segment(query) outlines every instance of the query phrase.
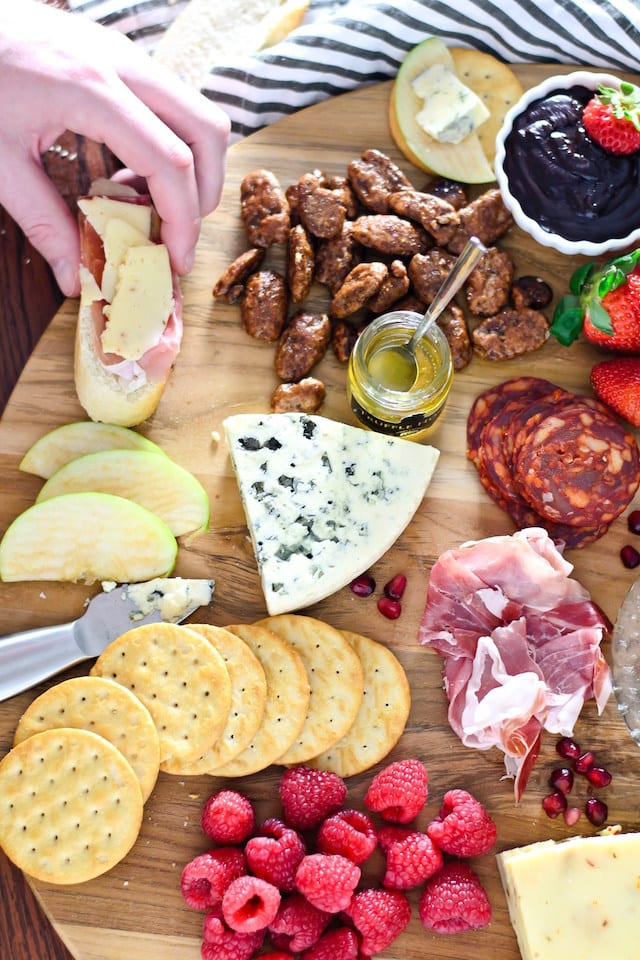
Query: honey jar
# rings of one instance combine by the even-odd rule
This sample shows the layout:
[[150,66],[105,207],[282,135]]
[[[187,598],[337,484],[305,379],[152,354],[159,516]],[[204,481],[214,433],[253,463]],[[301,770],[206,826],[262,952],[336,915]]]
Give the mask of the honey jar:
[[392,311],[376,318],[366,326],[358,338],[351,354],[348,371],[347,394],[351,409],[362,425],[380,433],[404,437],[416,436],[431,427],[442,411],[453,380],[453,362],[447,338],[435,323],[418,344],[415,353],[417,371],[414,383],[407,389],[405,371],[398,369],[393,348],[408,343],[422,318],[421,314],[409,311]]

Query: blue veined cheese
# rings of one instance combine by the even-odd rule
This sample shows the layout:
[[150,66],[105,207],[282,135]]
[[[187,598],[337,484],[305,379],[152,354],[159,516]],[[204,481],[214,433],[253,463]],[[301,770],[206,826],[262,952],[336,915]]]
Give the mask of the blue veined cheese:
[[[126,598],[135,603],[137,608],[130,616],[133,621],[141,619],[156,609],[163,621],[177,623],[183,619],[200,606],[207,606],[211,601],[215,585],[213,580],[174,577],[176,578],[157,578],[144,582],[127,585]],[[102,583],[103,591],[109,592],[117,586],[114,582],[106,581]]]
[[416,116],[416,121],[425,132],[439,142],[458,143],[475,130],[489,117],[490,113],[486,106],[474,92],[460,81],[453,70],[447,64],[434,64],[415,77],[411,83],[416,96],[424,101],[424,105]]
[[336,592],[378,560],[393,544],[411,520],[424,497],[439,456],[438,449],[399,438],[388,437],[317,416],[293,414],[237,415],[224,420],[226,437],[247,520],[269,615],[274,615],[306,607]]

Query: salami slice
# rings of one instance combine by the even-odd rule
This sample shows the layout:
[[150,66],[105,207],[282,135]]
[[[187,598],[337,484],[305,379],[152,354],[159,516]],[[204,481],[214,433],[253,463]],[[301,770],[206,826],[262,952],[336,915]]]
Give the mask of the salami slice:
[[556,410],[541,420],[522,443],[516,446],[512,466],[514,482],[521,495],[541,515],[555,522],[580,527],[594,527],[610,523],[623,512],[640,485],[640,456],[636,441],[614,417],[576,399],[574,403],[560,404]]
[[541,396],[543,392],[554,390],[554,385],[548,381],[538,377],[518,377],[504,382],[488,389],[479,394],[472,405],[467,422],[467,456],[477,467],[482,433],[485,426],[502,408],[506,402],[520,395],[539,395],[534,391],[540,391]]

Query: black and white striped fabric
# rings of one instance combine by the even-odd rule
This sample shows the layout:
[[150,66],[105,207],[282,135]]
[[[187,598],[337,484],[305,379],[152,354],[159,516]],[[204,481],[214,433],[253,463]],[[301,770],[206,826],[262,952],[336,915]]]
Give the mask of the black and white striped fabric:
[[[570,63],[596,68],[640,70],[640,0],[397,0],[311,0],[305,22],[284,41],[264,51],[231,63],[212,64],[202,92],[222,106],[232,119],[233,139],[238,139],[292,112],[331,96],[393,77],[408,50],[429,35],[439,36],[448,44],[488,51],[506,62],[537,62]],[[69,6],[106,25],[118,28],[152,53],[156,41],[189,0],[70,0]]]

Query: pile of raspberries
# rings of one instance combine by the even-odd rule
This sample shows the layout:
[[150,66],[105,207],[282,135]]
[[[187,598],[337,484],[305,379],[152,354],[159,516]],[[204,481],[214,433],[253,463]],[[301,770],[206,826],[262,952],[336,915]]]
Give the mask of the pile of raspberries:
[[[230,788],[215,793],[205,802],[201,817],[202,829],[214,846],[185,865],[181,878],[181,892],[188,907],[204,912],[202,960],[246,960],[259,954],[260,960],[366,960],[386,949],[409,923],[412,910],[406,891],[420,887],[418,914],[424,929],[439,933],[453,933],[482,928],[491,920],[491,905],[478,877],[465,860],[488,852],[496,841],[496,825],[482,804],[463,788],[446,792],[439,812],[423,832],[410,824],[424,808],[428,793],[428,772],[419,760],[409,759],[391,763],[373,777],[364,799],[367,813],[346,807],[346,783],[334,773],[299,765],[284,772],[279,787],[282,815],[257,823],[253,806],[246,796]],[[377,850],[384,860],[384,874],[378,886],[361,885],[361,867]]]

